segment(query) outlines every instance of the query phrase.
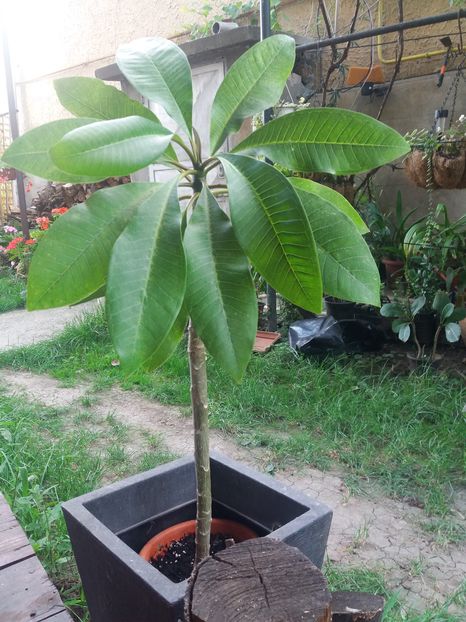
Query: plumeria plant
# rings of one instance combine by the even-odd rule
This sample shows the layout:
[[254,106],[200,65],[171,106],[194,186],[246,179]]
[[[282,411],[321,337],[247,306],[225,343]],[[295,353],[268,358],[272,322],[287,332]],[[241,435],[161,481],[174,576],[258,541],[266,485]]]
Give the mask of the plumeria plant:
[[[105,294],[110,332],[124,369],[157,368],[172,354],[189,323],[189,354],[197,487],[196,561],[208,556],[211,509],[206,360],[205,346],[217,363],[239,382],[250,358],[257,328],[257,302],[250,266],[289,301],[307,310],[321,312],[323,291],[340,298],[379,306],[379,273],[362,235],[368,230],[358,214],[339,193],[306,179],[288,179],[266,161],[265,157],[291,170],[346,175],[373,169],[405,154],[410,147],[398,133],[366,115],[332,108],[304,110],[278,118],[255,131],[228,153],[225,147],[226,139],[240,128],[244,120],[278,102],[295,61],[295,42],[286,35],[275,35],[255,45],[233,64],[219,87],[211,108],[210,149],[205,154],[193,122],[193,92],[190,65],[181,48],[162,38],[144,38],[119,48],[116,61],[127,80],[146,98],[161,106],[178,127],[175,132],[163,126],[153,112],[109,85],[92,78],[65,78],[55,81],[58,98],[74,116],[37,127],[18,139],[2,157],[10,165],[44,178],[62,182],[91,182],[132,173],[160,160],[173,170],[173,178],[165,183],[134,183],[95,192],[86,203],[75,206],[52,226],[35,253],[29,275],[27,305],[30,310],[72,304]],[[226,185],[209,185],[208,173],[221,165],[226,173]],[[229,213],[222,211],[217,200],[220,195],[228,197]],[[174,152],[174,145],[187,156],[181,163]]]

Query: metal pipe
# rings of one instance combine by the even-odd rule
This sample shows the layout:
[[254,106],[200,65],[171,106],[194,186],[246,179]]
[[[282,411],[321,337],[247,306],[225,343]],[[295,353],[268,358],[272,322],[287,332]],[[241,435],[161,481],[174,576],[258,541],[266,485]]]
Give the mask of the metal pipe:
[[[440,50],[437,50],[421,53],[403,56],[400,62],[404,62],[422,59],[427,59],[441,55],[445,55],[445,47]],[[382,45],[383,47],[382,35],[379,34],[377,38],[377,51],[380,62],[384,64],[395,64],[397,61],[396,57],[394,58],[384,58]],[[378,26],[380,27],[382,23],[383,7],[383,0],[380,0],[378,7]],[[458,48],[453,48],[451,52],[457,52]]]
[[326,39],[316,42],[298,45],[295,51],[302,52],[312,50],[316,50],[333,45],[350,42],[385,34],[416,28],[433,24],[456,20],[466,17],[466,9],[458,9],[458,11],[420,18],[380,27]]
[[[2,28],[2,36],[4,65],[8,102],[9,120],[11,137],[14,141],[19,135],[15,90],[12,74],[10,57],[7,33],[5,28]],[[24,178],[22,172],[17,171],[16,178],[16,183],[20,212],[22,232],[25,239],[29,239],[29,226],[27,216],[27,210],[24,183]]]
[[[268,309],[267,316],[267,324],[268,330],[273,332],[277,330],[277,315],[276,292],[268,283],[266,288],[267,294],[267,305]],[[261,0],[260,5],[260,39],[263,40],[271,36],[270,0]],[[271,120],[273,113],[273,108],[265,109],[263,116],[264,124]]]

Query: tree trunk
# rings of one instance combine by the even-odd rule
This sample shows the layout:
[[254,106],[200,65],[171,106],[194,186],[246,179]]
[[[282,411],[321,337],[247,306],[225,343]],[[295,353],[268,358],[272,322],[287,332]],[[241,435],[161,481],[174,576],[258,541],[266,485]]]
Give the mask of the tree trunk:
[[196,555],[195,564],[209,556],[211,518],[212,512],[211,484],[209,445],[208,408],[206,356],[204,345],[195,332],[192,324],[190,321],[189,332],[189,343],[188,347],[191,384],[191,399],[194,429],[194,445],[197,491]]
[[259,538],[237,544],[205,560],[197,566],[189,582],[185,604],[185,619],[190,622],[262,622],[266,620],[279,620],[283,622],[331,622],[330,596],[325,579],[320,570],[300,551],[281,542],[266,538]]

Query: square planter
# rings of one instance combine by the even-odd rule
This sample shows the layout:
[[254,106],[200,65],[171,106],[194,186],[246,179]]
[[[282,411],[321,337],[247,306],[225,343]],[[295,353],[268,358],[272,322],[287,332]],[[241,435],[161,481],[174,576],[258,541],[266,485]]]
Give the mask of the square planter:
[[[190,456],[129,478],[64,503],[63,510],[91,616],[92,622],[176,622],[183,618],[183,602],[187,581],[175,584],[139,556],[138,552],[153,535],[176,523],[195,518],[196,496],[194,461]],[[331,521],[332,513],[328,507],[282,484],[271,477],[259,473],[239,463],[216,453],[211,453],[211,464],[213,504],[213,517],[235,519],[255,529],[259,536],[270,536],[298,548],[318,566],[322,565]]]

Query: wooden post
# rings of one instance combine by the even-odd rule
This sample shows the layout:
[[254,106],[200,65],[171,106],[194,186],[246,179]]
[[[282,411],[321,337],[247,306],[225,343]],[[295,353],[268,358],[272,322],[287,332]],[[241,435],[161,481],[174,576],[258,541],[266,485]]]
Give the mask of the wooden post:
[[332,622],[380,622],[382,616],[384,604],[384,599],[380,596],[362,592],[352,592],[342,591],[332,593],[331,607],[332,613]]
[[190,580],[186,598],[186,621],[191,622],[261,622],[276,620],[283,622],[331,622],[330,606],[331,596],[327,588],[326,580],[319,569],[300,551],[281,542],[265,538],[259,538],[234,545],[200,563]]

